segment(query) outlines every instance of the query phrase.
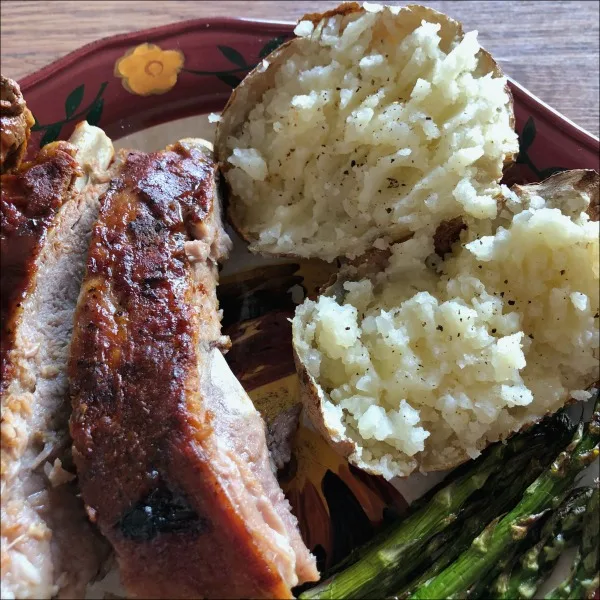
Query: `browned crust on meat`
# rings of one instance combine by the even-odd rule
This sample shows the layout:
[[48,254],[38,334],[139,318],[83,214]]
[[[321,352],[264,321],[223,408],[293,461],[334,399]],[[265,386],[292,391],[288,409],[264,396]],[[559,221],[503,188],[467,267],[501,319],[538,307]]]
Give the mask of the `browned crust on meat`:
[[87,511],[116,549],[122,578],[130,594],[140,597],[289,597],[289,590],[270,564],[261,555],[211,465],[211,455],[204,441],[211,435],[214,416],[201,407],[199,372],[203,357],[200,346],[220,336],[216,307],[201,308],[193,300],[214,294],[216,264],[210,281],[193,277],[185,246],[213,213],[215,165],[198,150],[177,144],[171,150],[150,154],[132,152],[125,160],[120,176],[113,181],[103,199],[99,219],[92,233],[87,273],[77,309],[69,370],[72,386],[73,413],[71,424],[75,458]]
[[[100,215],[92,233],[86,275],[76,316],[70,368],[74,411],[71,426],[75,447],[79,455],[78,467],[86,502],[98,512],[98,522],[113,525],[122,517],[121,482],[127,482],[123,489],[127,496],[135,497],[149,489],[154,456],[148,456],[148,450],[166,438],[175,425],[183,406],[177,408],[185,393],[184,373],[192,370],[196,360],[193,326],[194,314],[188,301],[191,285],[184,249],[188,223],[200,220],[210,209],[210,199],[206,192],[208,170],[205,164],[195,165],[177,153],[151,154],[132,152],[126,159],[119,177],[113,180],[103,199]],[[153,418],[139,408],[137,397],[117,397],[130,387],[152,413]],[[126,448],[131,461],[109,451],[117,440]],[[196,192],[180,199],[182,184]],[[129,432],[136,432],[135,438],[128,439]],[[118,406],[120,414],[116,419],[114,412]],[[161,449],[157,447],[152,451],[160,455]],[[101,502],[102,510],[93,505]]]
[[0,331],[1,349],[0,354],[1,392],[5,390],[11,377],[10,351],[14,343],[14,333],[21,313],[20,307],[35,279],[35,263],[56,215],[68,197],[79,171],[75,158],[76,148],[67,142],[57,142],[43,148],[34,162],[23,165],[16,174],[2,174],[0,196]]
[[35,121],[32,114],[27,108],[19,87],[15,81],[0,75],[0,173],[10,172],[18,168],[25,153],[32,126]]

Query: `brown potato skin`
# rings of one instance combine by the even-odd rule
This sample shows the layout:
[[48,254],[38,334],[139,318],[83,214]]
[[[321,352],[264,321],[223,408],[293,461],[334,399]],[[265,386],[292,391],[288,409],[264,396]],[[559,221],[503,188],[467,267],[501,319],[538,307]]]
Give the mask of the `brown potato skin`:
[[[351,439],[339,435],[326,426],[322,408],[324,393],[314,378],[307,371],[294,346],[294,358],[300,383],[300,393],[302,402],[311,421],[315,427],[338,453],[346,458],[354,465],[372,474],[381,475],[379,472],[358,461],[354,460],[352,456],[357,446]],[[560,188],[570,186],[579,191],[587,192],[590,197],[590,205],[587,212],[593,222],[600,220],[600,201],[599,197],[600,179],[598,171],[581,169],[557,173],[539,183],[526,185],[515,185],[511,189],[518,195],[533,188],[536,192],[544,197],[551,197]],[[382,270],[381,260],[382,254],[359,265],[349,265],[343,268],[334,280],[322,293],[326,295],[335,296],[344,281],[351,279],[359,279],[366,276],[369,269],[374,273]],[[430,472],[448,470],[456,467],[469,459],[466,453],[461,461],[429,464],[424,463],[418,466],[421,472]],[[460,230],[452,224],[451,236],[460,235]],[[529,428],[539,421],[533,420],[523,426],[521,430]],[[598,385],[599,381],[589,381],[588,388]],[[568,399],[564,405],[572,404],[576,400]],[[482,444],[480,451],[484,449],[490,442]],[[512,432],[507,438],[516,433]]]
[[[222,175],[223,201],[226,218],[237,234],[245,241],[249,243],[253,241],[252,235],[246,230],[233,213],[233,206],[239,199],[233,192],[224,174],[230,169],[227,162],[228,151],[226,145],[227,138],[239,127],[243,124],[252,106],[258,102],[263,94],[273,83],[274,68],[268,69],[264,72],[259,71],[260,64],[248,73],[242,81],[232,93],[221,114],[221,119],[217,125],[214,147],[215,159]],[[295,38],[286,42],[273,51],[264,59],[272,65],[283,64],[294,49],[293,44],[299,40]],[[295,254],[281,255],[282,258],[297,258]]]
[[[217,126],[215,141],[215,156],[222,174],[228,172],[226,141],[246,120],[250,111],[263,95],[274,83],[274,74],[287,59],[296,52],[296,49],[308,44],[303,38],[295,38],[285,43],[265,58],[271,67],[265,71],[260,64],[250,71],[231,95],[221,115],[221,120]],[[442,24],[448,31],[440,33],[444,39],[464,36],[462,24],[439,12],[424,6],[412,4],[401,8],[399,15],[410,16],[419,22],[423,19]],[[235,207],[239,199],[232,191],[225,177],[222,177],[227,220],[239,236],[250,244],[257,238],[246,229],[241,219],[235,212]],[[299,21],[309,20],[316,25],[323,19],[339,15],[344,16],[355,13],[366,13],[365,9],[355,2],[346,2],[331,10],[321,13],[306,14]],[[499,78],[504,75],[500,67],[486,50],[480,48],[480,69],[485,72],[491,72]],[[512,94],[507,83],[505,88],[509,98],[510,122],[512,129],[515,125]],[[503,168],[507,169],[516,159],[517,154],[510,154],[505,157]],[[283,258],[299,258],[295,253],[275,254]],[[273,255],[267,251],[262,251],[264,255]]]

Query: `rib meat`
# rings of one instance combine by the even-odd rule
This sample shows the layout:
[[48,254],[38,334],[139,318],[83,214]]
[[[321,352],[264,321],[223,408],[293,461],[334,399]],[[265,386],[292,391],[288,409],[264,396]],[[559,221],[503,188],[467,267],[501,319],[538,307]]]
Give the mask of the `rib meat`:
[[21,598],[80,597],[90,579],[96,575],[109,548],[88,522],[71,473],[68,427],[70,411],[66,366],[74,312],[85,265],[85,258],[92,225],[98,211],[98,199],[105,187],[94,182],[94,170],[106,168],[112,156],[112,145],[101,130],[82,124],[69,142],[58,142],[45,146],[34,162],[23,165],[13,173],[2,175],[0,207],[1,225],[0,243],[1,399],[1,595],[2,599]]
[[25,153],[31,127],[34,122],[33,116],[26,106],[18,84],[12,80],[0,75],[0,173],[8,172],[18,168]]
[[103,198],[99,219],[93,230],[86,275],[77,310],[69,370],[73,405],[71,431],[82,492],[89,515],[115,547],[124,584],[130,595],[145,598],[290,598],[293,585],[318,578],[313,558],[301,541],[295,520],[271,470],[263,420],[227,366],[220,349],[229,342],[220,334],[220,318],[216,296],[217,262],[226,253],[229,241],[221,227],[212,155],[199,140],[185,140],[159,153],[128,152],[120,173]]

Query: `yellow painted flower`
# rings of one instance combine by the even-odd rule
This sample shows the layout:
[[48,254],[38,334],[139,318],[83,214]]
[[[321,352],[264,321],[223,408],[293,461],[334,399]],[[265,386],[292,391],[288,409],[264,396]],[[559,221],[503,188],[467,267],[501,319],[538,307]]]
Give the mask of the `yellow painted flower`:
[[166,93],[174,87],[177,81],[177,77],[184,64],[184,54],[179,50],[163,50],[157,45],[145,43],[130,50],[115,63],[114,75],[122,79],[123,87],[131,93],[143,96]]

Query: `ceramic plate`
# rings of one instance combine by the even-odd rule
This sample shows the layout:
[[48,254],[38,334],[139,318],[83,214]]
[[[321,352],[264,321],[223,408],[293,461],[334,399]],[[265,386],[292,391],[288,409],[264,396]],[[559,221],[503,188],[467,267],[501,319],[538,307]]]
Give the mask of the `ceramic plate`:
[[[83,47],[20,81],[21,89],[36,119],[30,149],[31,153],[52,140],[68,138],[75,124],[83,119],[106,130],[118,146],[154,151],[182,137],[203,137],[212,141],[214,126],[206,115],[222,109],[232,90],[258,61],[294,34],[292,24],[261,21],[218,19],[189,21],[108,38]],[[219,295],[224,314],[223,327],[234,342],[226,360],[268,422],[284,409],[296,403],[297,383],[293,361],[289,320],[297,303],[327,280],[335,267],[323,267],[322,263],[267,260],[251,255],[237,237],[233,254],[222,273]],[[304,540],[316,555],[321,569],[339,561],[352,549],[368,540],[382,523],[388,513],[402,513],[408,504],[439,480],[441,475],[415,475],[394,485],[347,465],[305,422],[297,433],[292,460],[280,474],[280,482],[298,516]],[[558,170],[577,168],[599,169],[599,141],[528,92],[516,82],[511,81],[520,146],[519,160],[504,177],[507,184],[538,181]],[[103,598],[106,591],[117,592],[116,571],[94,588],[89,597]]]

